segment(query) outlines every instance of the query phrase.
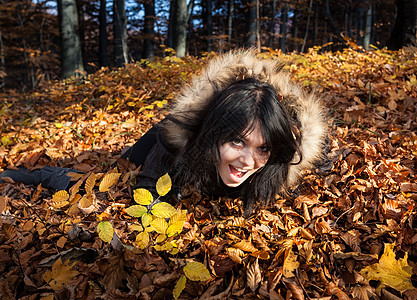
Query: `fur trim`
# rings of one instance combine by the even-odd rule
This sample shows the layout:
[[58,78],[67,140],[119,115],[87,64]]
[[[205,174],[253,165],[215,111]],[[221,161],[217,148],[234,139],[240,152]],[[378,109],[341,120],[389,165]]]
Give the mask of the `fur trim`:
[[[326,130],[326,121],[323,107],[316,95],[312,93],[307,93],[298,85],[292,82],[288,73],[282,70],[283,64],[276,60],[259,58],[253,50],[238,50],[229,52],[211,60],[200,76],[194,77],[190,85],[186,86],[174,101],[171,114],[181,121],[183,116],[192,117],[194,111],[205,109],[215,93],[237,80],[251,77],[261,81],[269,82],[283,98],[284,103],[289,110],[294,112],[300,125],[301,137],[300,147],[302,155],[301,163],[289,166],[289,171],[287,185],[291,185],[295,183],[304,169],[311,168],[316,160],[321,159]],[[170,121],[165,133],[168,143],[179,150],[186,145],[191,135],[189,131]],[[299,161],[299,157],[295,157],[294,162]]]

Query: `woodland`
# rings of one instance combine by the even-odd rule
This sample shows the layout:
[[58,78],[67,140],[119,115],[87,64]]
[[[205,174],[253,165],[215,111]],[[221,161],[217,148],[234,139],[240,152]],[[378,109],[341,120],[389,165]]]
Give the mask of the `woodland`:
[[[267,206],[258,208],[250,218],[243,218],[243,207],[240,199],[206,197],[184,186],[181,202],[164,203],[147,212],[143,207],[152,200],[146,191],[131,190],[140,169],[119,160],[122,149],[132,144],[156,123],[168,114],[171,103],[182,86],[201,70],[209,59],[230,48],[243,46],[239,41],[222,38],[224,49],[216,41],[211,51],[207,51],[208,41],[189,28],[187,52],[183,57],[168,45],[154,45],[155,55],[151,58],[129,52],[129,60],[118,66],[113,50],[109,54],[108,67],[100,66],[97,43],[86,37],[90,24],[84,23],[83,54],[85,70],[63,79],[57,15],[46,9],[48,1],[0,1],[1,40],[0,139],[0,171],[21,166],[32,169],[48,166],[72,167],[85,175],[72,174],[75,185],[68,191],[52,191],[39,186],[25,185],[6,178],[0,185],[0,299],[8,299],[360,299],[417,299],[417,48],[410,43],[394,50],[386,47],[392,28],[383,31],[373,22],[373,43],[364,43],[364,32],[350,35],[340,30],[340,36],[320,30],[323,40],[313,43],[308,34],[302,51],[303,40],[296,40],[292,26],[282,50],[279,35],[270,46],[266,37],[260,38],[259,56],[282,61],[294,80],[306,89],[319,94],[325,104],[328,123],[328,161],[305,173],[297,187]],[[297,1],[290,5],[288,16],[295,18],[298,4],[326,7],[326,1]],[[161,195],[168,193],[171,187],[170,176],[164,175],[158,180],[157,191]],[[143,49],[133,45],[133,27],[129,29],[129,49]],[[370,1],[374,12],[393,13]],[[21,12],[20,24],[10,21],[15,12]],[[342,8],[331,13],[344,15]],[[285,9],[281,1],[276,10]]]

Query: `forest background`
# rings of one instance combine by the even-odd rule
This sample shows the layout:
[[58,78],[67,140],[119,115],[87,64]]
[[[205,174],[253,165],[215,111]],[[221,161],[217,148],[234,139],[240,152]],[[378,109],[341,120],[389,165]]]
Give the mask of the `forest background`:
[[130,1],[116,0],[111,1],[63,0],[56,1],[38,0],[1,0],[0,5],[0,88],[30,89],[36,87],[40,81],[74,76],[77,72],[93,72],[104,66],[121,66],[126,63],[165,55],[164,47],[173,48],[179,57],[189,54],[196,56],[212,51],[224,51],[238,47],[268,47],[281,50],[285,53],[295,51],[304,52],[316,45],[327,45],[326,50],[339,50],[344,48],[349,40],[369,50],[370,44],[380,48],[399,49],[405,45],[415,43],[417,2],[406,0],[363,1],[309,0],[286,1],[270,0],[230,0],[226,1],[206,0],[160,0]]
[[[50,191],[40,186],[26,186],[6,179],[0,186],[0,299],[314,299],[417,299],[417,179],[417,102],[416,1],[207,1],[73,1],[24,1],[0,0],[0,170],[22,166],[33,169],[49,166],[70,167],[85,172],[70,191]],[[306,174],[297,189],[268,206],[260,209],[249,219],[242,218],[242,203],[237,199],[210,199],[184,188],[181,203],[163,205],[148,212],[142,209],[149,199],[135,194],[131,187],[139,170],[120,162],[117,168],[111,167],[124,147],[131,145],[154,124],[165,117],[176,94],[218,52],[246,46],[258,48],[261,57],[283,61],[294,80],[322,97],[327,109],[329,136],[329,162]],[[169,180],[163,176],[157,189],[162,195],[170,189]]]

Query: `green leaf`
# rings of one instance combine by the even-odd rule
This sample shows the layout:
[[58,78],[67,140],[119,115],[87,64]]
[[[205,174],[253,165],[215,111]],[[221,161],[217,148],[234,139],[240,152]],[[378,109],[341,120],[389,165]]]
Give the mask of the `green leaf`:
[[113,227],[111,223],[107,221],[102,221],[104,222],[100,222],[97,227],[97,231],[99,235],[100,238],[104,241],[108,243],[110,243],[113,237],[113,231],[114,233]]
[[133,205],[125,209],[126,213],[131,216],[134,217],[140,218],[145,213],[147,213],[147,208],[141,205]]
[[180,295],[185,287],[186,283],[186,275],[185,277],[184,275],[180,277],[175,286],[173,291],[173,295],[174,299],[178,299]]

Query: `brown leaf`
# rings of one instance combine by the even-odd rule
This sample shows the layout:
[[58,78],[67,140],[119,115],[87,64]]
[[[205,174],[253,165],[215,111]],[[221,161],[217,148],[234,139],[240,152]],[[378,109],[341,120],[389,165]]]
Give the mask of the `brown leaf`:
[[338,287],[332,282],[329,282],[327,286],[326,291],[332,295],[336,296],[339,300],[349,300],[349,297]]
[[287,278],[283,277],[282,280],[286,287],[290,290],[292,295],[291,299],[302,300],[306,299],[305,298],[303,289],[298,285],[294,279],[295,278]]
[[361,250],[359,246],[360,240],[360,234],[358,230],[351,230],[341,235],[342,240],[349,246],[350,246],[353,251],[356,252],[361,252]]
[[94,187],[96,181],[96,177],[95,173],[92,172],[88,178],[87,179],[85,183],[85,190],[87,194],[91,193]]
[[254,252],[259,250],[249,241],[248,241],[243,240],[233,245],[234,248],[237,248],[243,251],[248,252]]
[[8,198],[7,196],[1,196],[0,194],[0,214],[6,211],[7,208]]
[[247,286],[254,292],[258,287],[261,281],[262,277],[258,262],[258,259],[257,259],[251,264],[249,264],[249,268],[248,266],[246,273],[247,277]]

